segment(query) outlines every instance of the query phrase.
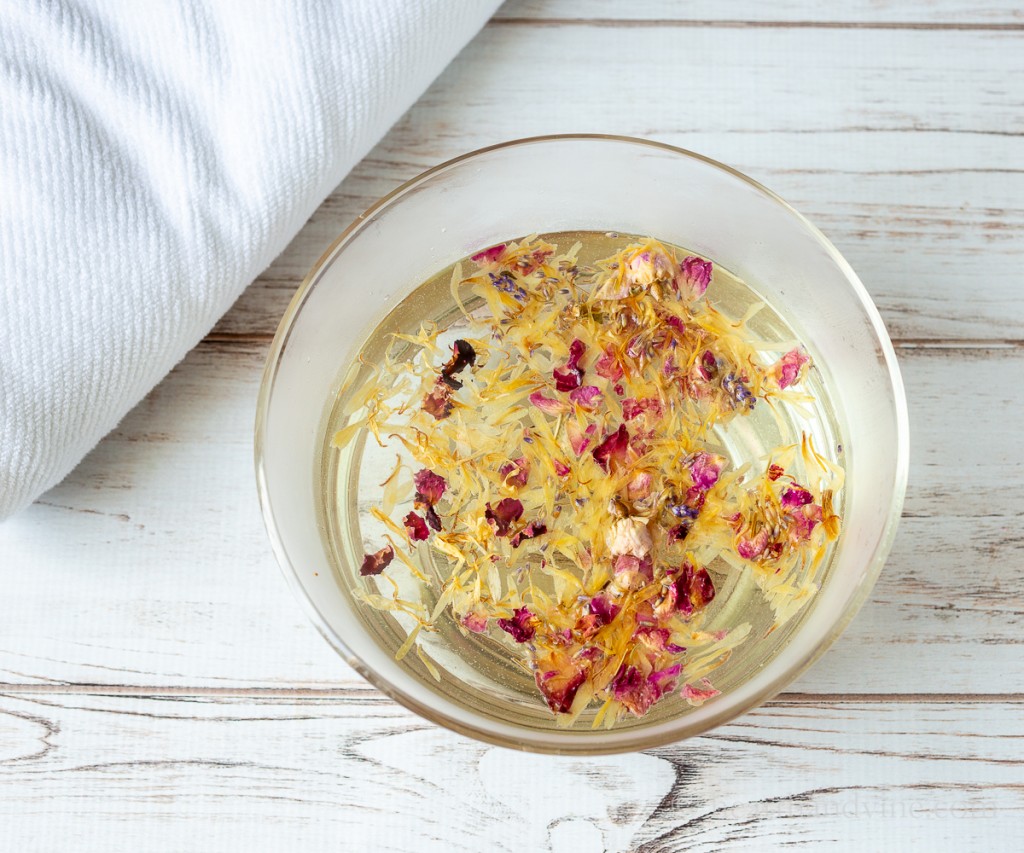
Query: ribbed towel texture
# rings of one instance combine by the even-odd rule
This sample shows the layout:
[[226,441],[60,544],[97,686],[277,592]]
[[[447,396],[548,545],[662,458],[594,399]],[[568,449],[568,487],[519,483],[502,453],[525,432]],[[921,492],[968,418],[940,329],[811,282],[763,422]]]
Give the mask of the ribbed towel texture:
[[192,0],[101,0],[0,2],[0,520],[21,508],[62,478],[204,335],[244,289],[288,243],[311,213],[487,20],[498,0]]

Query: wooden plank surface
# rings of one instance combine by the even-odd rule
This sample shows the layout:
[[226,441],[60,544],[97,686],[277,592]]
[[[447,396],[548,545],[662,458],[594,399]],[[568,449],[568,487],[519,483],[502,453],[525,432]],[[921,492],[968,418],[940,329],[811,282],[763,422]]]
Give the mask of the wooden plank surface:
[[[899,31],[707,28],[691,34],[662,28],[622,30],[567,23],[553,27],[488,26],[319,210],[293,244],[247,292],[216,330],[226,336],[272,334],[291,295],[315,259],[359,212],[395,186],[441,160],[506,139],[543,133],[610,132],[648,137],[698,151],[735,166],[775,190],[818,224],[852,263],[877,302],[894,338],[913,340],[1021,340],[1024,323],[1024,240],[1024,31]],[[545,61],[524,61],[539,50]],[[557,92],[550,89],[552,78],[562,81]]]
[[[1019,391],[1024,357],[1024,8],[1004,0],[861,0],[846,4],[576,0],[520,0],[510,3],[329,198],[287,249],[198,348],[58,487],[0,531],[0,850],[360,849],[383,850],[758,850],[793,845],[831,849],[1015,849],[1024,845],[1024,629],[1024,438]],[[376,693],[330,651],[293,602],[268,547],[255,498],[250,449],[255,396],[267,344],[292,293],[318,255],[361,210],[402,181],[441,160],[503,139],[553,132],[615,132],[668,141],[728,162],[775,189],[825,230],[862,276],[895,338],[911,404],[912,468],[906,510],[892,556],[868,604],[832,650],[779,699],[711,735],[651,753],[589,760],[525,756],[467,741],[421,721]]]
[[911,842],[898,849],[974,850],[999,824],[1004,851],[1024,845],[1024,755],[1019,702],[955,703],[775,702],[708,736],[645,754],[587,759],[527,755],[482,745],[428,725],[374,694],[306,698],[168,697],[44,694],[0,697],[0,786],[18,796],[0,798],[5,850],[38,850],[39,827],[59,826],[65,849],[123,849],[123,838],[145,839],[146,851],[213,849],[428,851],[563,851],[632,850],[655,852],[773,849],[782,842],[849,850],[894,849],[897,838]]

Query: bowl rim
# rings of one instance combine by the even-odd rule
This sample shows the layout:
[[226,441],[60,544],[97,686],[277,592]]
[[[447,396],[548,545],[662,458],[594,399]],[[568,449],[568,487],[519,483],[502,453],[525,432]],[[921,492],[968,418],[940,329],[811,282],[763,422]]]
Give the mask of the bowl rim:
[[[704,155],[666,143],[624,135],[584,133],[567,133],[524,137],[482,147],[437,164],[400,184],[357,216],[325,250],[302,281],[281,318],[265,362],[257,400],[254,435],[254,459],[259,503],[272,548],[285,579],[316,629],[343,659],[376,689],[423,718],[474,739],[499,746],[548,754],[600,755],[630,752],[674,743],[718,727],[769,701],[818,660],[843,632],[867,600],[890,552],[901,518],[909,473],[909,417],[905,389],[894,347],[875,304],[853,268],[820,229],[776,193],[736,169]],[[874,551],[868,556],[864,578],[824,638],[744,703],[707,719],[691,731],[665,730],[653,735],[640,728],[630,737],[622,737],[611,743],[601,741],[599,735],[553,744],[515,741],[487,729],[459,720],[410,696],[360,659],[331,627],[301,583],[284,547],[271,502],[264,461],[265,428],[278,369],[299,312],[331,261],[381,211],[436,174],[495,151],[539,143],[603,141],[657,149],[704,163],[744,182],[796,218],[819,243],[846,278],[871,324],[884,359],[894,400],[897,439],[895,476],[890,498],[891,509]]]

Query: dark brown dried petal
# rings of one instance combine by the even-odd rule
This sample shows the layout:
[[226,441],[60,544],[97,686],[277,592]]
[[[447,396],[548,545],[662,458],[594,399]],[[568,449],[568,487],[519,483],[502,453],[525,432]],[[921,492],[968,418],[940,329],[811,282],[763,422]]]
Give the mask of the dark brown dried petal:
[[462,387],[462,383],[453,377],[468,366],[474,365],[476,360],[476,353],[474,349],[467,341],[461,339],[454,341],[452,358],[442,367],[441,378],[443,382],[453,389],[458,389]]
[[393,547],[389,545],[372,554],[366,554],[360,570],[360,576],[371,576],[380,574],[392,561],[395,555]]

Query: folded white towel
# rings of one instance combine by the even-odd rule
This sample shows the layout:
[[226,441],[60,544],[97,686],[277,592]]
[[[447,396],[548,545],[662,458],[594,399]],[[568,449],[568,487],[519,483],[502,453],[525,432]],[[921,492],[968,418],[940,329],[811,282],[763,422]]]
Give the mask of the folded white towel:
[[492,14],[498,0],[214,0],[135,2],[26,0],[0,4],[0,347],[0,520],[57,483],[206,332],[246,286],[282,250],[318,205]]

